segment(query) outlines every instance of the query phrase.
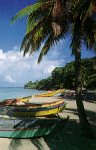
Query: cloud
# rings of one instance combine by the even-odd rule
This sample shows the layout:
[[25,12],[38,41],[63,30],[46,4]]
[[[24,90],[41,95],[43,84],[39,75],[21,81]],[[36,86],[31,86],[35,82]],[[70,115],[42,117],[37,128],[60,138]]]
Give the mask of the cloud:
[[51,75],[51,73],[55,67],[61,66],[65,64],[64,58],[60,57],[61,53],[58,49],[55,48],[50,51],[46,57],[45,55],[40,64],[37,64],[38,56],[40,51],[35,53],[31,56],[29,58],[27,54],[27,57],[23,57],[23,55],[18,49],[17,51],[18,46],[15,46],[12,50],[5,52],[3,51],[5,50],[0,49],[0,84],[1,82],[0,86],[6,85],[7,86],[13,85],[16,86],[23,86],[26,82],[30,80],[34,81],[39,80],[45,78],[46,78]]
[[14,79],[13,80],[11,76],[7,75],[5,77],[5,81],[12,83],[16,83],[16,81]]
[[0,49],[0,61],[5,60],[6,59],[6,55],[4,54],[2,49]]

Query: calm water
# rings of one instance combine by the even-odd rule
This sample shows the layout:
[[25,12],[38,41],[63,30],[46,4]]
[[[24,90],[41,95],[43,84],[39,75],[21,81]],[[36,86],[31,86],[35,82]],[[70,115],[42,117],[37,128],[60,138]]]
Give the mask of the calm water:
[[42,91],[35,90],[31,89],[24,89],[23,87],[21,88],[22,87],[16,88],[10,88],[8,87],[4,88],[6,87],[2,88],[0,86],[0,101],[4,100],[2,99],[13,98],[20,97],[29,96],[37,93],[41,93]]

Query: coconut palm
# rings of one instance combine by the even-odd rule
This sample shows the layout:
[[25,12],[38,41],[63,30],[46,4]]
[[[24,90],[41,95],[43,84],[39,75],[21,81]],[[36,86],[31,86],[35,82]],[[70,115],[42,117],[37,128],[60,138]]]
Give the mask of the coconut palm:
[[27,15],[28,17],[27,25],[26,34],[22,42],[21,49],[22,50],[24,50],[24,56],[28,53],[32,54],[33,52],[37,51],[40,47],[42,42],[44,42],[44,45],[40,53],[38,61],[39,62],[41,61],[43,56],[47,53],[51,46],[52,46],[57,43],[60,39],[65,37],[67,32],[70,31],[70,26],[72,27],[71,31],[72,35],[72,43],[71,41],[72,52],[75,56],[75,60],[76,86],[76,100],[79,118],[81,127],[87,133],[91,135],[91,129],[87,119],[82,100],[81,93],[81,81],[80,76],[81,56],[81,45],[83,40],[86,44],[88,48],[90,47],[95,49],[96,44],[94,43],[96,42],[95,27],[94,12],[92,12],[96,9],[92,6],[95,6],[92,0],[72,0],[43,0],[39,0],[39,2],[33,5],[27,7],[20,11],[12,20],[13,21],[22,16]]
[[[27,7],[20,11],[12,20],[13,21],[17,19],[19,17],[21,17],[25,15],[28,15],[28,20],[27,25],[26,34],[22,42],[21,49],[22,50],[24,50],[24,56],[25,56],[27,52],[31,54],[35,51],[37,51],[40,47],[42,42],[44,42],[45,43],[43,48],[42,49],[39,57],[38,62],[40,62],[42,58],[42,56],[46,54],[51,46],[56,43],[59,39],[64,38],[64,36],[67,32],[69,27],[69,13],[71,13],[67,11],[68,7],[70,7],[69,5],[65,5],[65,2],[63,2],[63,4],[64,8],[65,8],[64,12],[65,12],[63,16],[65,17],[62,22],[62,19],[58,17],[61,16],[60,10],[58,13],[57,7],[58,1],[62,2],[60,1],[62,0],[57,0],[55,4],[54,5],[54,0],[53,1],[47,0],[39,0],[39,2],[33,5]],[[56,9],[55,9],[58,16],[57,18],[54,9],[56,5]],[[62,6],[62,5],[59,5],[59,9]],[[63,6],[61,9],[62,10]]]
[[81,125],[81,128],[86,132],[87,129],[87,133],[90,137],[90,133],[91,129],[87,119],[83,104],[82,99],[81,92],[82,92],[81,75],[81,46],[83,41],[86,44],[87,48],[94,48],[92,49],[96,50],[96,32],[96,21],[94,17],[96,17],[94,13],[95,13],[93,9],[93,1],[85,0],[80,0],[75,6],[75,8],[73,12],[73,35],[71,44],[72,50],[72,51],[75,55],[75,81],[76,85],[75,86],[76,96],[76,100],[78,112],[79,117]]

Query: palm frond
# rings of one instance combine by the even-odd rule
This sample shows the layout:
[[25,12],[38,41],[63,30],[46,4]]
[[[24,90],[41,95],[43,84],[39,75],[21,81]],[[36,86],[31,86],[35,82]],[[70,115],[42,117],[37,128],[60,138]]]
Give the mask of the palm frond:
[[38,59],[38,63],[40,63],[44,55],[46,55],[50,49],[54,44],[58,44],[56,43],[61,39],[60,35],[57,39],[57,36],[55,39],[53,33],[51,33],[48,37],[45,43],[44,44],[44,45],[41,51]]
[[26,45],[28,41],[28,40],[32,39],[32,38],[36,32],[40,29],[41,26],[42,28],[42,23],[43,25],[44,21],[46,21],[46,17],[44,17],[40,20],[39,20],[36,22],[34,24],[31,31],[25,35],[24,40],[23,38],[22,44],[20,50],[22,50]]
[[43,15],[45,11],[45,6],[47,9],[50,8],[51,2],[50,1],[45,3],[39,2],[33,5],[28,6],[20,11],[11,19],[11,23],[15,22],[16,20],[21,18],[25,16],[30,16],[31,15],[34,19],[34,17],[38,17],[39,14],[40,16],[43,10]]
[[49,34],[48,40],[47,38],[46,42],[43,47],[41,51],[38,59],[38,63],[40,63],[42,59],[43,56],[46,55],[51,46],[53,45],[54,41],[53,34],[51,34],[50,36]]
[[26,16],[30,15],[32,12],[36,11],[41,7],[42,3],[36,3],[36,4],[28,6],[17,13],[11,20],[12,23],[18,19],[23,17]]
[[96,50],[96,40],[95,36],[96,32],[96,24],[92,18],[91,17],[87,17],[85,21],[83,23],[83,34],[84,42],[87,43],[87,48],[90,49],[94,49],[95,52]]
[[[47,20],[46,17],[43,18],[36,23],[35,23],[34,27],[30,33],[29,31],[28,35],[27,33],[22,42],[21,49],[22,50],[24,51],[24,55],[29,52],[31,54],[35,51],[37,51],[40,47],[42,42],[46,39],[49,34],[51,30],[50,30],[51,26],[50,23],[50,19],[47,15]],[[50,28],[47,28],[47,24],[48,25]],[[29,47],[31,47],[29,51],[28,50]]]
[[31,14],[28,18],[26,30],[26,34],[30,32],[32,29],[33,31],[33,29],[39,21],[43,19],[45,16],[46,18],[44,19],[49,20],[50,19],[51,21],[50,12],[46,10],[46,13],[42,12],[44,11],[38,12],[37,11],[35,15]]
[[24,49],[24,51],[23,56],[25,56],[28,52],[29,54],[30,48],[30,43],[28,42]]
[[80,9],[84,7],[86,3],[89,4],[87,2],[90,0],[80,0],[76,3],[74,11],[73,10],[73,14],[75,12],[79,12],[83,9]]
[[90,12],[90,6],[91,2],[88,0],[80,0],[80,2],[79,0],[75,6],[75,9],[73,11],[73,17],[74,19],[78,17],[78,14],[80,16],[81,20],[83,20],[87,17],[85,16],[88,16]]
[[26,28],[26,34],[29,34],[27,33],[32,32],[30,31],[34,28],[37,16],[36,17],[35,19],[35,15],[33,19],[31,16],[32,15],[28,16],[28,18]]

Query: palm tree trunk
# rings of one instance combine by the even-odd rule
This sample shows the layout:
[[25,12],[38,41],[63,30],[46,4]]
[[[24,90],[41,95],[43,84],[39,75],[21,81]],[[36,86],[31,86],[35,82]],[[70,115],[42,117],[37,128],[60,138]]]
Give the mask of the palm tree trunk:
[[91,132],[91,127],[87,119],[87,117],[84,107],[82,99],[82,92],[81,94],[82,90],[81,79],[81,74],[80,76],[81,72],[80,74],[81,70],[81,50],[77,49],[75,52],[75,86],[76,90],[75,88],[76,96],[76,101],[78,113],[80,124],[81,129],[83,134],[88,137],[93,137],[92,130]]

